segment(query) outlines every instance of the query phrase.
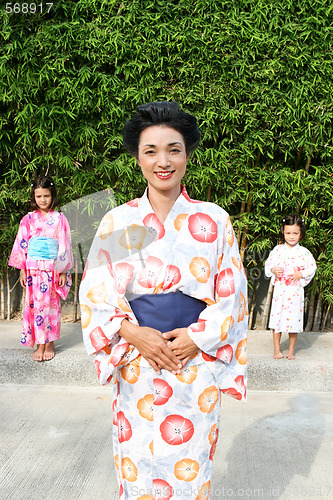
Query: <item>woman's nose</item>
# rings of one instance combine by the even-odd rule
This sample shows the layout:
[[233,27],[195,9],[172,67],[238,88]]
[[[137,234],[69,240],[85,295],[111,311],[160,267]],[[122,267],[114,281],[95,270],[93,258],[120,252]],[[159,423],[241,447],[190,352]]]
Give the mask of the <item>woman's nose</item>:
[[168,155],[164,153],[160,153],[158,156],[158,165],[162,167],[166,167],[170,165],[170,164],[169,156]]

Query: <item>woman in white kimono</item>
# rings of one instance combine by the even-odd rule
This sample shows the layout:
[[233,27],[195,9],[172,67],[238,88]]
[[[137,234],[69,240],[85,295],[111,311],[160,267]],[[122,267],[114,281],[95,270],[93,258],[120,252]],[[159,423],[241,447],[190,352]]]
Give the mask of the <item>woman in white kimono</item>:
[[138,111],[124,126],[124,146],[136,159],[148,184],[144,195],[112,210],[103,219],[92,244],[80,290],[81,312],[84,340],[88,353],[94,355],[100,382],[104,384],[116,379],[113,408],[115,461],[119,480],[119,495],[121,499],[209,499],[212,463],[219,432],[220,398],[221,391],[241,400],[246,400],[246,385],[247,283],[229,216],[225,211],[215,204],[190,199],[181,181],[185,174],[187,161],[200,142],[200,134],[195,118],[182,110],[176,102],[158,102],[139,106]]

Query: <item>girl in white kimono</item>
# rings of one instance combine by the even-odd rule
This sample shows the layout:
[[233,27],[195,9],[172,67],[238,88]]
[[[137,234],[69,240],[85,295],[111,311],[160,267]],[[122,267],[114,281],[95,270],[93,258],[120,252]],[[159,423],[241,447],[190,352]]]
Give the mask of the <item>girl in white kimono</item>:
[[303,220],[297,215],[289,215],[283,219],[280,232],[280,241],[285,243],[276,246],[271,252],[265,264],[265,273],[268,278],[274,276],[274,289],[269,324],[269,328],[273,330],[274,359],[279,359],[283,358],[280,348],[281,332],[289,332],[289,349],[286,355],[287,359],[295,359],[295,347],[297,338],[297,334],[303,330],[304,294],[304,288],[311,280],[315,274],[316,268],[316,263],[311,253],[305,248],[298,244],[305,236],[305,226]]
[[123,499],[159,500],[188,498],[209,499],[212,463],[219,432],[220,400],[221,391],[241,400],[246,400],[247,281],[228,214],[215,204],[191,200],[181,182],[185,174],[187,161],[200,142],[200,134],[195,117],[185,113],[176,102],[158,102],[139,106],[138,111],[125,125],[124,146],[136,159],[148,184],[144,195],[112,210],[103,219],[92,244],[80,290],[81,314],[84,340],[88,353],[96,356],[95,362],[100,382],[104,384],[116,379],[113,408],[115,463],[118,471],[119,497]]

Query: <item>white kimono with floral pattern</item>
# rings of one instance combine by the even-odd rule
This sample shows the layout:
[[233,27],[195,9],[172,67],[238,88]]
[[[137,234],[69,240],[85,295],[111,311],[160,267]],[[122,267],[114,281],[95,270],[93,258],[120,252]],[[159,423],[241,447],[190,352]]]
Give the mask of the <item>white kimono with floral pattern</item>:
[[[316,263],[310,251],[298,244],[291,248],[284,243],[276,246],[271,252],[265,264],[265,273],[268,278],[273,276],[271,269],[275,267],[283,267],[283,276],[279,278],[274,277],[274,290],[270,315],[269,328],[277,332],[285,332],[298,333],[303,331],[304,297],[304,287],[309,284],[316,271]],[[291,278],[295,271],[301,271],[303,278],[293,285]]]
[[[94,355],[99,379],[102,384],[108,383],[116,373],[117,382],[114,405],[115,459],[119,474],[120,498],[164,499],[209,498],[211,467],[218,434],[220,390],[242,401],[246,399],[247,281],[228,213],[215,204],[191,200],[183,187],[163,226],[150,205],[146,192],[142,197],[114,209],[103,218],[92,245],[80,289],[81,314],[84,340],[88,353]],[[201,350],[187,364],[178,377],[165,370],[158,376],[134,347],[125,342],[117,333],[124,318],[138,324],[128,302],[141,294],[171,293],[178,291],[206,302],[207,306],[200,315],[198,321],[188,326],[188,334]]]

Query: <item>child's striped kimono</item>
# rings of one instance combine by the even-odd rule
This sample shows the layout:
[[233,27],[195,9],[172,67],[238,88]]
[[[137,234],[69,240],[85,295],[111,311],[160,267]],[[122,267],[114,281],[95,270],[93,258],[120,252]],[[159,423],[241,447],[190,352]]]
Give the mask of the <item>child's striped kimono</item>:
[[[247,283],[230,220],[227,213],[217,205],[191,200],[183,187],[164,224],[160,223],[147,198],[147,192],[140,198],[113,209],[103,218],[92,245],[80,290],[81,314],[84,340],[88,353],[97,355],[95,362],[101,384],[107,383],[116,375],[114,410],[114,436],[115,460],[119,479],[120,499],[203,499],[209,497],[211,468],[219,430],[220,390],[242,401],[246,398]],[[188,327],[188,333],[200,350],[176,376],[164,369],[159,376],[133,346],[128,345],[117,333],[124,318],[138,323],[128,301],[147,294],[169,294],[177,291],[205,302],[207,306],[200,314],[198,320]]]

